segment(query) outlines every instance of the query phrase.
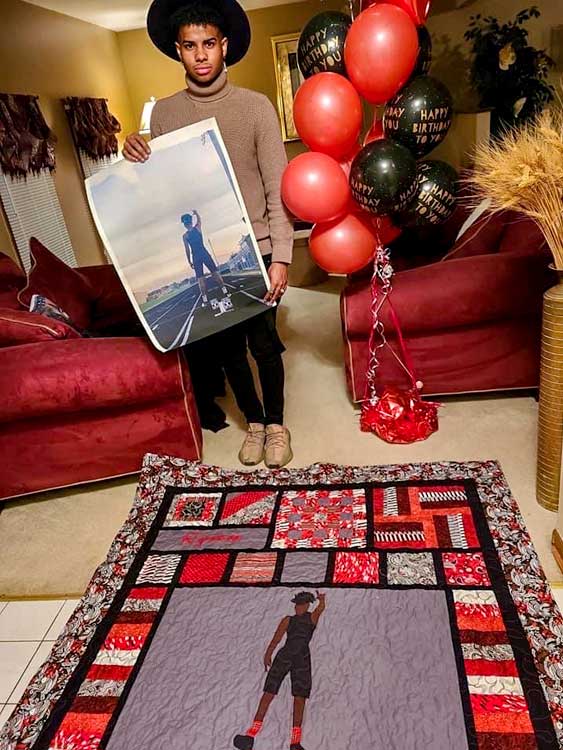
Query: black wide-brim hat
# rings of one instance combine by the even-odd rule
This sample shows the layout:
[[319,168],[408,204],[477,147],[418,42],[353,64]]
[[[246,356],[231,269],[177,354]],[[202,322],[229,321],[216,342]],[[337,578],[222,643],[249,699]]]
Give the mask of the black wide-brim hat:
[[[240,4],[235,0],[205,0],[205,4],[217,9],[225,21],[225,34],[228,38],[228,49],[225,62],[229,66],[236,64],[244,57],[250,45],[251,33],[248,17]],[[188,0],[153,0],[147,15],[147,30],[152,41],[158,49],[171,58],[178,61],[178,56],[175,46],[176,41],[170,21],[176,11],[191,4]]]
[[314,595],[308,592],[299,592],[291,601],[295,604],[310,604],[314,603],[315,599]]

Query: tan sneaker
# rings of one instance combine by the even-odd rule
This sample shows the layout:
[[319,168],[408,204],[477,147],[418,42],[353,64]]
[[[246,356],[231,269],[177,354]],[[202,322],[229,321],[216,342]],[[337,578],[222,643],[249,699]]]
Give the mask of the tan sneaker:
[[239,459],[242,464],[246,466],[254,466],[260,464],[264,458],[264,449],[266,434],[264,425],[259,423],[250,423],[248,427],[248,431],[241,449],[239,453]]
[[271,469],[281,468],[290,462],[293,458],[291,443],[290,433],[288,429],[280,425],[271,424],[266,426],[266,438],[265,461],[267,467]]

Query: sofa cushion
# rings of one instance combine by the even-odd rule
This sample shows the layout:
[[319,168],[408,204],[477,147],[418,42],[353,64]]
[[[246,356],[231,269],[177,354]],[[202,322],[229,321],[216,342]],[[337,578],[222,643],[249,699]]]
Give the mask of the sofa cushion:
[[0,308],[0,347],[12,346],[29,343],[45,342],[57,339],[78,338],[79,334],[70,326],[63,322],[35,313],[19,310]]
[[91,321],[93,301],[95,297],[95,292],[90,282],[78,271],[69,267],[52,253],[34,237],[30,239],[30,252],[32,259],[32,266],[28,276],[27,285],[18,293],[18,298],[21,304],[28,308],[33,295],[37,294],[48,298],[67,313],[74,323],[82,329],[87,329]]

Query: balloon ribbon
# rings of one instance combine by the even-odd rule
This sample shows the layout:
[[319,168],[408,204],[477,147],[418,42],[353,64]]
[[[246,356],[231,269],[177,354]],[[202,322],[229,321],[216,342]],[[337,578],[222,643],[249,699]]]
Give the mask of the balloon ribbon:
[[[392,287],[393,269],[390,260],[390,252],[380,243],[378,231],[378,245],[374,260],[374,268],[371,281],[371,304],[372,326],[369,342],[369,364],[367,374],[366,397],[362,404],[360,425],[362,431],[375,433],[387,443],[404,444],[425,440],[438,429],[438,421],[437,410],[441,404],[422,400],[420,393],[423,384],[417,380],[412,361],[404,340],[397,315],[389,298]],[[386,386],[380,396],[377,392],[377,372],[380,366],[379,353],[384,346],[388,346],[393,355],[409,377],[411,388],[403,389]],[[387,300],[391,318],[396,331],[402,358],[397,355],[386,339],[384,326],[379,314],[383,305]]]

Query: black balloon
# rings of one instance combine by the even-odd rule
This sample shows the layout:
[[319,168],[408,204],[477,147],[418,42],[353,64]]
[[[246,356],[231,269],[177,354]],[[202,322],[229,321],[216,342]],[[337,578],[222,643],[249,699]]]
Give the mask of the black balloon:
[[316,15],[308,22],[301,33],[298,44],[298,65],[304,77],[308,78],[315,74],[322,72],[332,72],[343,75],[347,75],[344,60],[344,46],[347,34],[352,22],[350,16],[338,11],[326,11]]
[[418,26],[419,54],[413,76],[414,77],[428,74],[430,70],[432,61],[432,38],[426,26]]
[[442,142],[450,129],[453,113],[453,103],[451,95],[446,86],[436,79],[428,76],[419,76],[406,85],[398,95],[386,105],[384,116],[384,130],[386,137],[394,139],[411,150],[418,157],[426,155]]
[[437,160],[419,161],[417,168],[417,191],[416,196],[412,203],[400,217],[400,223],[410,227],[436,225],[443,223],[451,216],[455,208],[458,175],[455,169],[445,162]]
[[384,215],[404,211],[412,201],[417,192],[417,167],[415,159],[407,148],[389,139],[383,139],[374,142],[363,148],[353,161],[350,174],[350,184],[354,200],[366,210],[377,215]]

